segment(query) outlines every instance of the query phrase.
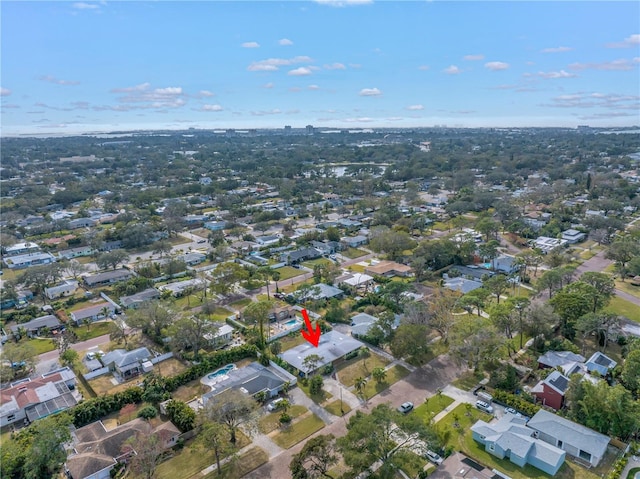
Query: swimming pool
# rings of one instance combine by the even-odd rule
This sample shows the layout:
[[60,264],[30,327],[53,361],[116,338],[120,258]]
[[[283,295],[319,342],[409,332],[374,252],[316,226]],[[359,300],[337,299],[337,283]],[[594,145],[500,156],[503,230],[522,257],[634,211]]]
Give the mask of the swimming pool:
[[219,377],[227,374],[232,370],[236,369],[236,368],[235,364],[229,364],[219,369],[212,373],[207,376],[208,379],[215,379]]
[[290,320],[284,323],[285,326],[291,327],[299,323],[300,322],[296,319],[292,319],[294,320]]

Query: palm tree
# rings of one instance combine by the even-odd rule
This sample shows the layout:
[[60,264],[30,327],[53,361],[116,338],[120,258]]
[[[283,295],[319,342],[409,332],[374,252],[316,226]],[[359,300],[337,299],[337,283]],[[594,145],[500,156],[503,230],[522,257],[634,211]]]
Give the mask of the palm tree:
[[380,384],[381,383],[386,379],[386,374],[387,374],[386,370],[382,367],[377,367],[372,370],[372,376],[376,382]]
[[355,381],[354,386],[359,396],[361,396],[365,401],[364,391],[367,381],[364,377],[359,377],[355,379]]
[[363,361],[363,365],[365,369],[366,373],[368,370],[366,363],[366,359],[370,356],[370,352],[369,348],[365,347],[363,347],[358,351],[358,355]]
[[83,318],[82,322],[87,328],[88,333],[90,330],[90,326],[92,322],[92,321],[91,317],[85,317],[87,318]]

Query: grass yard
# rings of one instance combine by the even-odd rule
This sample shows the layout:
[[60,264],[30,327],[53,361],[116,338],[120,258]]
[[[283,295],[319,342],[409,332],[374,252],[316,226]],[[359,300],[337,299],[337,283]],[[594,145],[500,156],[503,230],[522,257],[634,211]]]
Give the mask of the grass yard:
[[379,383],[373,379],[369,379],[365,387],[364,392],[365,398],[368,399],[383,391],[396,382],[405,377],[409,374],[409,370],[399,365],[395,365],[386,371],[386,379],[382,382]]
[[313,269],[315,265],[323,265],[333,263],[331,260],[324,258],[317,258],[317,259],[305,261],[301,263],[302,265],[311,269]]
[[305,385],[299,380],[297,383],[298,387],[311,399],[316,403],[320,405],[326,402],[333,397],[332,394],[324,390],[325,389],[321,390],[320,394],[312,395],[310,392],[309,384]]
[[616,288],[636,297],[640,298],[640,286],[635,286],[631,284],[631,283],[627,281],[623,282],[619,280],[616,280],[615,283]]
[[277,433],[270,438],[282,448],[287,449],[293,446],[321,429],[325,426],[324,422],[316,415],[312,414],[292,424],[286,429]]
[[[261,433],[266,434],[276,430],[280,427],[279,419],[282,411],[277,411],[268,414],[259,419],[258,423],[258,427]],[[292,418],[296,418],[306,413],[308,410],[307,408],[301,405],[292,405],[287,412]]]
[[175,299],[173,305],[176,309],[183,310],[187,310],[203,304],[200,293],[180,297]]
[[241,310],[243,309],[250,304],[251,304],[252,300],[251,298],[243,298],[243,299],[233,302],[229,304],[230,307],[237,310]]
[[338,399],[327,404],[324,408],[328,412],[336,416],[340,417],[348,413],[351,409],[349,405],[345,402]]
[[219,475],[218,471],[214,471],[204,476],[204,479],[212,479],[222,477],[226,479],[239,479],[269,461],[269,455],[262,449],[256,446],[249,449],[244,453],[229,463],[222,465],[222,475]]
[[343,251],[340,252],[341,255],[347,258],[351,259],[355,259],[364,256],[368,254],[367,252],[357,248],[348,248],[347,250]]
[[111,329],[111,321],[98,321],[100,322],[91,323],[88,329],[87,326],[71,327],[77,336],[79,342],[85,341],[89,339],[95,338],[110,333]]
[[377,367],[385,367],[390,361],[374,353],[370,353],[370,356],[366,358],[357,357],[340,363],[337,367],[337,377],[342,384],[348,387],[355,385],[355,379],[359,377],[366,377],[370,376],[372,370]]
[[112,374],[106,374],[90,380],[87,382],[95,392],[98,397],[107,394],[112,394],[126,389],[142,381],[142,377],[139,377],[134,380],[119,384],[115,384],[110,380],[114,379]]
[[427,460],[408,450],[401,450],[394,456],[394,463],[411,478],[415,478],[424,468],[428,462]]
[[199,378],[193,380],[182,386],[172,393],[172,398],[178,400],[185,402],[191,401],[196,398],[209,391],[210,389],[202,384]]
[[442,411],[448,406],[454,402],[452,398],[444,394],[435,394],[429,398],[422,404],[414,409],[414,414],[415,414],[423,418],[428,423],[432,418]]
[[613,297],[609,305],[606,309],[607,311],[618,314],[618,315],[622,315],[633,321],[640,323],[640,307],[630,302],[618,297]]
[[289,266],[284,266],[275,270],[280,273],[279,283],[280,282],[299,276],[305,273],[305,271]]
[[365,267],[364,265],[358,264],[355,264],[348,266],[348,270],[355,273],[364,273]]
[[37,355],[39,355],[56,349],[56,343],[51,339],[47,339],[35,338],[27,341],[27,343],[32,347]]
[[[159,479],[185,479],[190,478],[209,466],[216,463],[214,452],[210,449],[206,447],[198,447],[193,439],[187,441],[184,448],[174,453],[174,456],[160,464],[156,470],[156,477]],[[240,450],[251,442],[249,438],[238,430],[236,447]]]
[[283,352],[304,343],[306,341],[302,335],[298,331],[292,335],[288,335],[278,339],[281,345]]
[[159,374],[166,377],[170,377],[174,376],[187,369],[186,365],[174,357],[175,358],[170,358],[160,362],[154,365],[154,371]]
[[472,390],[484,378],[484,374],[481,372],[467,371],[451,383],[455,386],[463,390],[468,391]]

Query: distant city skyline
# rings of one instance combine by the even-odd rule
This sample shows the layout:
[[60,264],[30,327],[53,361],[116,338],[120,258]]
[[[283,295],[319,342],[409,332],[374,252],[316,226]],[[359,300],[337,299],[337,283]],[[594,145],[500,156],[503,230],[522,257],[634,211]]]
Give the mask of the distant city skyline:
[[400,128],[442,125],[466,127],[573,127],[583,124],[601,128],[640,125],[640,2],[411,1],[321,0],[316,1],[88,2],[1,2],[1,67],[0,88],[2,136],[56,134],[146,129],[217,129],[304,128],[307,124],[331,128]]

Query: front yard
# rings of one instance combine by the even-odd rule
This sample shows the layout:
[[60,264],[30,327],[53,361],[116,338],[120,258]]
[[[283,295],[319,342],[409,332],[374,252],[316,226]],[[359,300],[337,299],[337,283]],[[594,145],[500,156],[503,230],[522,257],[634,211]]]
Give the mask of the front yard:
[[399,380],[405,377],[409,374],[408,370],[402,366],[399,365],[395,365],[386,371],[386,377],[384,381],[378,382],[373,379],[369,379],[364,389],[365,398],[369,399],[383,391]]
[[452,398],[444,394],[435,394],[429,398],[422,404],[415,408],[414,413],[415,414],[421,417],[427,422],[429,421],[448,406],[454,402]]
[[111,321],[100,321],[92,323],[87,327],[87,326],[72,327],[70,328],[77,336],[79,342],[85,341],[91,339],[107,334],[111,332]]
[[280,273],[280,277],[278,281],[281,282],[291,278],[299,276],[305,273],[307,271],[287,266],[282,267],[275,270]]
[[[281,415],[281,411],[275,411],[260,418],[258,422],[258,427],[261,433],[267,434],[276,430],[280,427],[279,419]],[[307,408],[301,405],[293,405],[287,410],[287,414],[294,419],[305,414],[308,410]]]
[[298,443],[324,427],[324,422],[319,417],[314,414],[312,414],[292,424],[285,429],[271,436],[271,439],[282,448],[287,449]]
[[355,358],[341,362],[337,367],[337,377],[342,384],[348,387],[354,386],[356,378],[361,377],[365,378],[371,375],[371,371],[377,367],[385,367],[390,361],[374,353],[370,353],[369,357],[363,358],[359,356]]
[[640,323],[640,307],[630,302],[619,297],[615,296],[611,300],[610,304],[605,309],[610,312],[620,315],[624,316],[633,321]]

